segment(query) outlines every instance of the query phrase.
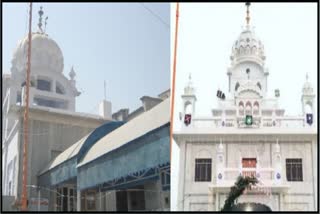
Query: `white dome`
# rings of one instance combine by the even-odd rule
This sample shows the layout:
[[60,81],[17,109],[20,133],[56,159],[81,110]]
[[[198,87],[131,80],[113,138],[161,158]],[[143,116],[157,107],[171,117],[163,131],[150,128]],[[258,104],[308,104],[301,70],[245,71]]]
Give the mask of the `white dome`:
[[265,59],[264,51],[264,47],[261,41],[260,40],[250,28],[248,25],[245,30],[242,31],[238,38],[235,42],[232,48],[232,53],[230,57],[230,59],[234,62],[239,62],[245,60],[250,60],[258,62],[262,64],[264,64],[263,63]]
[[[32,41],[31,48],[32,46],[31,55],[31,71],[35,69],[40,70],[44,70],[54,72],[58,72],[63,73],[64,61],[62,53],[59,47],[55,41],[48,37],[48,35],[41,33],[32,33]],[[13,56],[12,63],[13,68],[18,71],[23,72],[26,66],[27,59],[28,45],[28,36],[27,36],[19,42]]]

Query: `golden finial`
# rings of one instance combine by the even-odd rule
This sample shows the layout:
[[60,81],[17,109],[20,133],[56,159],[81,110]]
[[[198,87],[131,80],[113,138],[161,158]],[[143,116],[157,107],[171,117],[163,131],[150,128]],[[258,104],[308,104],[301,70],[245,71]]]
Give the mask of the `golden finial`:
[[250,16],[249,12],[250,14],[249,7],[251,3],[250,2],[246,2],[245,4],[247,8],[247,12],[246,10],[247,15],[246,19],[247,25],[249,25],[250,17]]

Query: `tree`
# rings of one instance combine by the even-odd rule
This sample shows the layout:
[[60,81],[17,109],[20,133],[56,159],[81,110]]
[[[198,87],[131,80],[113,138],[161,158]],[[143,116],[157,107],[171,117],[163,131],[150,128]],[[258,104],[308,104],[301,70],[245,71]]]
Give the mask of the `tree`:
[[257,177],[247,177],[249,176],[244,177],[240,175],[237,179],[234,186],[232,186],[224,205],[221,211],[231,211],[233,206],[235,205],[235,202],[238,197],[242,195],[245,189],[251,185],[255,185],[259,181],[255,178]]

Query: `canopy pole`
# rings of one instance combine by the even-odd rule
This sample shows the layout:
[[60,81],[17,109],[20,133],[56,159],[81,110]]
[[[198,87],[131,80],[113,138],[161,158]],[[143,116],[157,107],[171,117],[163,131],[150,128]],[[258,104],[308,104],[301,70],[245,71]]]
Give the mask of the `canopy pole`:
[[23,155],[23,167],[22,188],[22,192],[21,203],[22,201],[21,211],[27,211],[28,207],[27,200],[27,190],[28,162],[28,157],[27,152],[28,152],[27,148],[28,144],[28,129],[29,109],[29,99],[30,79],[31,55],[31,36],[32,16],[32,2],[30,2],[29,19],[29,26],[28,45],[27,66],[26,78],[25,103],[24,121],[23,130],[24,134]]

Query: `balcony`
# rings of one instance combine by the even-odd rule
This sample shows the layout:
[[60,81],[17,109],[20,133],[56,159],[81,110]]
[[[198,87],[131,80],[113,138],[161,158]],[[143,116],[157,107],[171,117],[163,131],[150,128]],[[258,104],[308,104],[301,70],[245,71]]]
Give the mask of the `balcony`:
[[245,125],[244,116],[231,117],[227,117],[223,118],[221,116],[207,117],[197,117],[193,118],[191,124],[185,128],[242,128],[246,128],[250,127],[255,128],[294,128],[301,127],[301,128],[305,126],[304,122],[305,118],[301,116],[293,117],[267,117],[257,116],[253,115],[253,124],[250,126]]
[[258,178],[258,179],[263,181],[272,182],[273,178],[274,169],[272,168],[229,168],[225,168],[224,171],[224,179],[220,181],[217,181],[217,183],[225,183],[223,182],[230,183],[228,182],[234,183],[237,178],[239,175],[251,177],[253,176]]

